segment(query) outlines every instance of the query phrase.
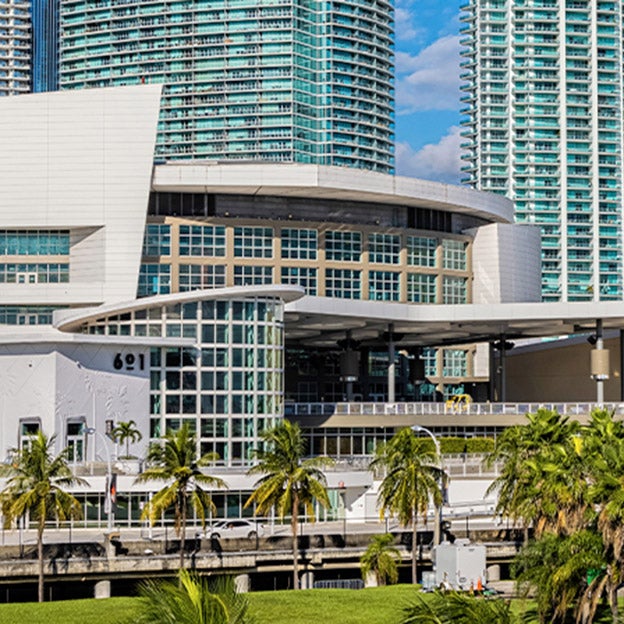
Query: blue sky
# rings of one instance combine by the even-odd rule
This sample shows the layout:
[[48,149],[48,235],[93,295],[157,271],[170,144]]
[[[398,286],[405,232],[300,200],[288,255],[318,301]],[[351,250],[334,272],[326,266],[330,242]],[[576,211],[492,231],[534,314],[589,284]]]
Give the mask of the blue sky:
[[459,134],[460,109],[459,74],[459,0],[396,0],[396,140],[396,164],[397,174],[418,177],[452,183],[459,183],[460,177],[459,145],[461,141]]

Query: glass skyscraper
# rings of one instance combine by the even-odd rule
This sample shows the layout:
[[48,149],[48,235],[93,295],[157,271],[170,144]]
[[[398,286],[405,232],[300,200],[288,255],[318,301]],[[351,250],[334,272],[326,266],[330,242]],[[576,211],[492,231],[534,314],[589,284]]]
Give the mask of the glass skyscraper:
[[31,80],[31,42],[29,2],[21,0],[0,1],[0,96],[13,95],[30,92]]
[[32,75],[32,92],[41,92],[54,91],[58,89],[59,4],[59,0],[30,0],[32,16],[32,56],[33,60]]
[[84,0],[61,0],[60,87],[66,89],[159,82],[165,84],[156,154],[157,158],[174,159],[260,160],[345,166],[394,173],[393,7],[387,0],[345,0],[329,3],[312,0],[215,0],[208,3],[191,0],[105,0],[95,3]]
[[610,1],[582,2],[578,0],[471,0],[462,6],[463,35],[464,129],[466,155],[465,182],[479,189],[505,194],[515,201],[517,221],[540,224],[542,233],[542,289],[544,301],[618,300],[622,298],[622,62],[623,3]]

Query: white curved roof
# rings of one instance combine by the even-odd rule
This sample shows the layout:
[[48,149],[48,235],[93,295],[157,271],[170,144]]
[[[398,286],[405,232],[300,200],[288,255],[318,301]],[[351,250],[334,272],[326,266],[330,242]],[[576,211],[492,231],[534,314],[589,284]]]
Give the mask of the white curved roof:
[[153,190],[164,192],[197,192],[288,197],[382,203],[427,208],[476,216],[493,222],[513,222],[513,203],[504,196],[475,190],[459,186],[406,177],[394,176],[350,168],[295,164],[245,163],[217,163],[192,161],[171,163],[155,166],[152,184]]
[[209,300],[217,300],[256,297],[276,297],[287,303],[295,301],[304,295],[304,289],[297,285],[271,285],[267,286],[239,286],[235,287],[201,290],[148,297],[117,303],[88,308],[58,310],[54,312],[54,327],[62,331],[74,331],[86,323],[103,317],[162,306]]

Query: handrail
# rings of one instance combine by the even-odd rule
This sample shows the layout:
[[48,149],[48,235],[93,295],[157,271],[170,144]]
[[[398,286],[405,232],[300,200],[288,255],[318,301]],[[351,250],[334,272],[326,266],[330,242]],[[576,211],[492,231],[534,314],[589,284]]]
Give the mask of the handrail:
[[563,415],[574,416],[587,415],[597,408],[602,408],[611,411],[620,416],[624,416],[624,403],[566,402],[547,403],[529,402],[503,403],[464,403],[450,406],[445,403],[404,402],[385,403],[377,402],[346,402],[330,403],[326,402],[308,403],[294,403],[286,402],[285,407],[285,415],[301,417],[310,416],[356,415],[361,416],[406,415],[422,416],[435,415],[524,415],[535,412],[541,408],[553,410]]

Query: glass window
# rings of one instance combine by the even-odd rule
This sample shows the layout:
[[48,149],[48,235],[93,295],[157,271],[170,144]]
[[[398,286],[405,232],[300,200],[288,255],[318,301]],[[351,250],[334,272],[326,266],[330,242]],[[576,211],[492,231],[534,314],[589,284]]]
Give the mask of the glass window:
[[142,264],[140,268],[137,296],[141,297],[160,294],[166,294],[170,293],[171,285],[171,266],[168,264]]
[[70,237],[68,230],[0,230],[0,255],[69,255]]
[[325,276],[325,296],[348,299],[361,299],[361,271],[345,269],[326,269]]
[[281,274],[282,283],[287,284],[297,284],[303,287],[308,295],[317,295],[317,268],[295,267],[282,267]]
[[281,257],[286,259],[317,260],[317,244],[318,234],[317,230],[310,229],[282,228],[281,233]]
[[427,274],[417,274],[411,273],[407,275],[407,299],[409,302],[422,303],[436,303],[436,276]]
[[401,240],[400,235],[375,233],[369,234],[369,261],[372,263],[395,264],[399,264],[400,258]]
[[69,283],[69,264],[59,263],[22,263],[18,264],[10,263],[5,264],[0,264],[0,283],[9,283],[26,285],[40,283]]
[[179,252],[181,256],[191,256],[224,257],[226,253],[226,241],[225,226],[184,225],[180,225],[179,232]]
[[344,261],[357,262],[361,260],[362,246],[362,236],[360,232],[338,231],[328,230],[325,235],[326,260],[331,261]]
[[181,264],[179,267],[179,291],[181,292],[202,289],[225,287],[226,283],[226,265],[195,265]]
[[428,237],[407,236],[407,260],[408,264],[413,266],[436,267],[436,259],[437,239]]
[[163,255],[167,256],[171,254],[171,229],[169,224],[148,224],[145,231],[142,254],[145,256],[159,256]]
[[442,298],[444,304],[462,304],[467,303],[467,278],[444,276],[443,281],[443,287]]
[[273,229],[260,227],[234,227],[234,256],[248,258],[271,258],[273,255]]
[[273,281],[273,268],[269,266],[238,266],[234,266],[234,285],[256,285],[271,284]]
[[369,299],[381,301],[399,301],[400,295],[400,273],[388,271],[369,271]]
[[446,377],[463,377],[467,375],[467,353],[465,350],[455,349],[443,349],[443,375]]
[[443,268],[453,270],[466,270],[466,251],[467,245],[464,241],[460,241],[447,239],[442,241],[443,255]]

